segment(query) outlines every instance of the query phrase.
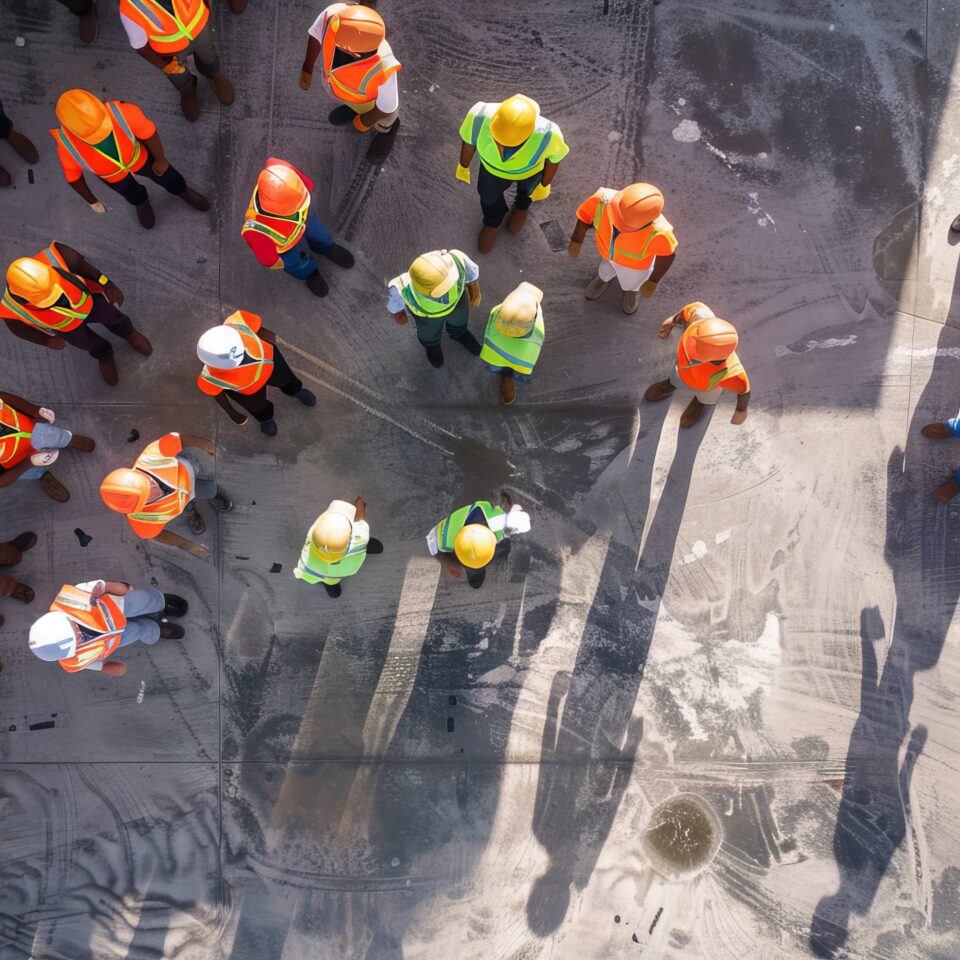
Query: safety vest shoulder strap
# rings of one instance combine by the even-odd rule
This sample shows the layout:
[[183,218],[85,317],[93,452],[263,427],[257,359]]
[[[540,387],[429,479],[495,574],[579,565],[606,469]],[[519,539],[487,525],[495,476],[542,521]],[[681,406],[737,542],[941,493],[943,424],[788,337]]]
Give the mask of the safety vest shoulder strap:
[[37,321],[24,307],[15,301],[8,288],[6,288],[0,301],[0,305],[19,319],[33,326],[43,329],[46,327]]
[[135,142],[137,139],[134,135],[125,117],[120,109],[117,101],[111,101],[106,104],[115,124],[119,126],[121,130],[124,134],[131,142]]
[[599,229],[600,224],[602,220],[605,209],[617,191],[607,188],[602,188],[599,192],[599,197],[593,221],[593,225],[595,229]]
[[75,146],[69,133],[61,128],[50,131],[54,138],[71,156],[79,166],[92,170],[88,162],[83,158],[76,146]]

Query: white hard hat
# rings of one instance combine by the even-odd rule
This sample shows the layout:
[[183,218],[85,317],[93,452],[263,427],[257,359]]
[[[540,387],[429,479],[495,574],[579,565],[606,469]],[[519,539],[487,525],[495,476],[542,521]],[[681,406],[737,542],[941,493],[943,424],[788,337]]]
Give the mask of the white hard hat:
[[42,660],[51,662],[75,656],[77,642],[72,623],[65,613],[55,611],[44,614],[31,626],[29,636],[29,646],[32,653]]
[[231,326],[219,325],[208,330],[201,336],[197,346],[197,354],[200,360],[213,368],[226,368],[239,366],[242,361],[245,351],[243,341],[238,330]]

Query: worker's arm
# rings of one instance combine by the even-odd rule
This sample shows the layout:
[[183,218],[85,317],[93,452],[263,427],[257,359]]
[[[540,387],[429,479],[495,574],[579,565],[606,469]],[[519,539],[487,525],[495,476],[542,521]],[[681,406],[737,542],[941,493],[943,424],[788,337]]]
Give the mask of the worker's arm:
[[17,395],[8,392],[0,391],[0,400],[9,405],[19,412],[23,413],[35,420],[40,418],[40,407]]
[[180,439],[182,447],[191,447],[202,450],[211,455],[215,453],[215,447],[212,441],[206,438],[188,434],[182,433]]
[[6,487],[16,481],[20,475],[33,465],[29,457],[28,457],[12,467],[4,469],[0,472],[0,488]]
[[154,158],[152,165],[153,172],[158,176],[163,175],[169,167],[159,135],[157,130],[152,135],[143,141]]
[[245,413],[237,410],[230,401],[225,392],[216,395],[215,399],[217,403],[231,419],[235,423],[242,425],[246,423],[248,419]]
[[133,587],[130,583],[115,581],[105,581],[105,586],[103,590],[96,590],[91,591],[91,596],[95,598],[104,594],[108,594],[119,597],[122,597],[133,591]]
[[276,344],[276,336],[275,332],[263,326],[261,326],[257,333],[257,335],[266,341],[272,344]]
[[68,181],[71,188],[76,192],[92,207],[99,203],[98,199],[92,192],[87,184],[83,175],[76,180]]
[[578,218],[568,246],[568,252],[571,257],[576,258],[579,254],[587,231],[592,225],[583,221]]
[[[56,245],[66,263],[69,271],[83,278],[99,282],[101,276],[106,276],[99,268],[94,266],[84,259],[76,250],[58,241]],[[123,293],[112,280],[108,280],[103,286],[105,298],[116,305],[122,305],[124,298]]]
[[674,326],[681,324],[683,321],[683,313],[681,309],[674,315],[667,318],[661,323],[658,334],[661,339],[665,339],[669,337]]
[[59,350],[64,348],[65,342],[62,338],[52,335],[45,334],[40,330],[23,322],[4,318],[6,324],[11,333],[21,339],[31,343]]
[[154,542],[162,543],[182,550],[199,559],[206,559],[210,552],[203,546],[188,540],[180,535],[168,530],[163,530],[157,536],[153,538]]
[[656,256],[654,267],[648,282],[658,283],[666,274],[673,264],[675,259],[675,253],[668,256]]
[[747,411],[750,395],[750,391],[737,395],[736,408],[734,413],[731,419],[731,423],[738,425],[743,423],[747,417]]
[[540,182],[540,186],[545,187],[550,185],[556,174],[559,164],[548,160],[544,163],[543,173]]
[[354,521],[359,522],[365,520],[365,509],[366,503],[364,499],[360,497],[355,499],[354,504],[356,511]]
[[136,50],[139,55],[148,62],[166,72],[166,70],[176,58],[173,56],[165,56],[155,51],[148,43]]
[[301,87],[304,89],[309,89],[310,81],[316,61],[321,51],[321,45],[319,40],[311,35],[308,35],[308,43],[302,67],[301,78]]
[[469,184],[471,180],[469,165],[473,158],[476,152],[476,147],[466,141],[462,141],[461,146],[459,162],[456,173],[457,179]]

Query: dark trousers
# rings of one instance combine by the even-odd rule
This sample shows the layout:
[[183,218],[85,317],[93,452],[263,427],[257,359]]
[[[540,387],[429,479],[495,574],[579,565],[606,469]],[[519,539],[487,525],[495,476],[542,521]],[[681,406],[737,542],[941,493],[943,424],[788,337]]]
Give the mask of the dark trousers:
[[[483,585],[485,578],[486,567],[475,569],[465,567],[466,577],[468,584],[475,589],[479,589]],[[504,537],[497,545],[494,554],[494,559],[501,559],[507,557],[510,551],[510,541],[509,537]]]
[[415,314],[413,316],[419,341],[424,347],[435,346],[441,344],[441,335],[445,327],[449,336],[454,339],[461,337],[466,333],[469,319],[469,295],[465,289],[463,293],[452,312],[445,317],[432,317]]
[[67,8],[72,13],[78,16],[83,16],[91,12],[93,0],[58,0],[59,3]]
[[[143,147],[147,157],[145,164],[137,171],[136,176],[148,178],[175,196],[180,196],[186,191],[187,185],[184,178],[171,164],[163,174],[159,176],[153,172],[152,166],[154,158],[147,148]],[[113,183],[102,181],[108,186],[126,199],[128,203],[136,206],[148,200],[148,194],[144,186],[135,179],[134,175],[128,174],[123,180]]]
[[12,123],[3,110],[2,102],[0,102],[0,139],[7,139],[13,127]]
[[512,183],[516,183],[516,192],[515,205],[517,209],[524,210],[528,209],[532,202],[530,195],[541,181],[543,170],[523,180],[513,181],[501,178],[489,172],[481,163],[478,175],[477,184],[484,224],[491,227],[499,227],[508,211],[508,205],[503,195]]
[[274,364],[272,373],[266,384],[253,394],[243,394],[233,391],[227,391],[230,398],[235,401],[261,423],[273,419],[275,407],[267,397],[267,387],[274,387],[281,390],[286,396],[293,396],[303,388],[302,382],[292,371],[279,349],[274,347]]
[[113,353],[112,344],[89,328],[90,323],[98,323],[106,327],[113,335],[125,339],[134,329],[130,319],[100,294],[94,294],[93,299],[93,308],[83,324],[72,331],[56,334],[74,346],[85,350],[98,361],[109,359]]

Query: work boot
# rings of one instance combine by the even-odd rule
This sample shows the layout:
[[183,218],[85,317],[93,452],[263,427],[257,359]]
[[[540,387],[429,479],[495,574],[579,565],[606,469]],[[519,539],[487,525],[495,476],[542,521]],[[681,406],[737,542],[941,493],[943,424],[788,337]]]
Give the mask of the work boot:
[[35,595],[33,589],[24,583],[17,582],[16,586],[10,596],[27,604],[33,602]]
[[325,297],[329,291],[329,287],[317,269],[306,278],[305,282],[309,290],[318,297]]
[[48,471],[41,476],[40,484],[41,488],[49,497],[57,502],[67,502],[70,498],[69,490]]
[[0,187],[9,187],[12,181],[10,176],[7,170],[1,167],[0,168]]
[[324,586],[327,593],[331,598],[337,598],[341,596],[342,588],[340,584],[328,584],[324,583]]
[[473,334],[468,330],[459,336],[451,338],[460,344],[472,355],[477,356],[480,354],[482,347]]
[[337,126],[344,125],[351,122],[357,113],[348,105],[342,104],[333,109],[330,113],[328,117],[330,123]]
[[655,383],[648,387],[644,394],[644,400],[650,402],[655,402],[665,399],[670,396],[676,389],[669,379],[666,379]]
[[960,215],[953,220],[953,221],[950,227],[950,230],[955,233],[960,233]]
[[151,355],[153,350],[152,345],[144,334],[134,329],[126,338],[129,345],[139,353],[145,356]]
[[235,100],[235,90],[230,80],[221,72],[207,78],[217,97],[221,104],[225,106],[229,106],[233,104]]
[[188,609],[188,602],[179,595],[164,593],[165,606],[162,612],[163,616],[176,618],[184,616]]
[[274,419],[268,420],[260,423],[260,427],[261,431],[264,435],[272,437],[277,435],[278,429],[277,425]]
[[160,625],[160,637],[166,639],[180,639],[184,637],[185,633],[184,629],[181,625],[177,624],[162,622]]
[[294,396],[305,406],[312,407],[316,405],[316,397],[311,391],[305,388],[301,388]]
[[949,503],[960,491],[960,486],[952,479],[938,486],[933,492],[934,498],[943,503]]
[[439,345],[431,345],[425,347],[427,358],[430,364],[435,368],[441,368],[444,363],[444,358],[441,346]]
[[954,435],[945,422],[935,422],[924,426],[921,430],[921,434],[926,438],[939,440],[942,439],[948,439]]
[[507,221],[507,228],[510,233],[515,234],[519,233],[525,224],[528,216],[528,210],[514,207],[511,212]]
[[680,428],[687,428],[691,427],[697,423],[703,414],[705,407],[696,397],[693,397],[681,415],[680,424]]
[[311,249],[329,259],[337,265],[345,269],[353,267],[355,262],[354,257],[347,249],[335,243],[334,245],[326,250],[322,251],[317,250],[311,245]]
[[477,246],[479,252],[485,254],[490,252],[496,241],[499,227],[492,227],[484,224],[478,236]]
[[212,508],[217,512],[228,512],[232,510],[234,505],[232,501],[228,498],[218,489],[215,496],[209,501]]
[[229,0],[229,4],[231,11],[235,14],[239,14],[243,13],[247,6],[247,0]]
[[610,281],[604,281],[598,276],[594,276],[585,289],[585,297],[590,300],[598,299],[608,287]]
[[81,41],[87,44],[91,44],[95,42],[98,36],[98,26],[97,7],[96,3],[92,3],[89,11],[79,17],[79,34]]
[[103,378],[109,385],[113,386],[117,385],[119,379],[117,369],[112,354],[109,358],[98,361],[100,371]]
[[515,380],[513,376],[502,373],[500,387],[500,402],[504,405],[512,405],[516,399],[516,387]]
[[36,147],[30,139],[16,130],[11,129],[7,138],[9,144],[27,164],[33,164],[37,163],[39,156]]
[[181,91],[181,108],[184,116],[189,122],[193,123],[199,118],[200,112],[200,108],[197,93],[197,81],[196,77],[191,77],[190,84]]
[[366,553],[370,555],[378,555],[383,553],[384,549],[382,542],[375,538],[371,537],[367,544]]
[[152,229],[155,225],[155,214],[149,200],[145,200],[141,203],[136,205],[136,211],[139,223],[146,230]]
[[8,543],[21,553],[24,553],[33,548],[37,542],[37,536],[33,531],[28,531],[20,534]]
[[197,508],[195,502],[190,502],[184,511],[185,517],[190,530],[193,534],[198,536],[203,534],[206,530],[206,524],[204,519]]
[[387,132],[377,132],[366,154],[366,161],[372,165],[380,165],[386,160],[392,150],[400,125],[400,121],[398,117]]
[[638,311],[641,301],[641,295],[639,290],[635,291],[623,291],[622,298],[622,312],[628,315],[633,315]]
[[200,211],[206,211],[210,209],[210,201],[203,195],[189,187],[188,187],[181,196],[184,201],[192,207]]
[[93,439],[85,436],[74,434],[68,444],[69,448],[76,449],[85,452],[92,452],[95,448],[95,443]]

